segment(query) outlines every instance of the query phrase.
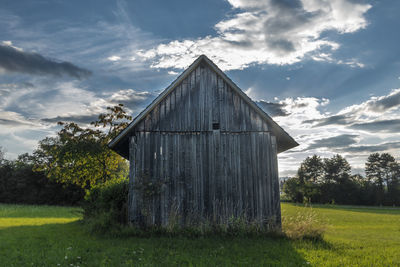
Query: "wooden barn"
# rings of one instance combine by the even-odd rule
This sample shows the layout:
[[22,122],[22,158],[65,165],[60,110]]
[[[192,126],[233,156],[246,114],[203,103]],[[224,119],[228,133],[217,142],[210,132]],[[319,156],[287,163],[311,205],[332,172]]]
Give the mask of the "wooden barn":
[[212,222],[223,223],[232,218],[243,218],[250,222],[280,226],[281,221],[278,174],[277,154],[299,145],[289,135],[262,110],[209,59],[203,55],[197,59],[114,139],[108,146],[130,161],[129,220],[135,224],[159,225],[166,226],[173,220],[183,225],[207,220]]

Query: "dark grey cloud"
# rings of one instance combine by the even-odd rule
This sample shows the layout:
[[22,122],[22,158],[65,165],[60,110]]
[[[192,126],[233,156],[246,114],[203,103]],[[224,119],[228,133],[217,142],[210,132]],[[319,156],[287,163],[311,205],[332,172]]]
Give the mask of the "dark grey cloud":
[[[124,90],[120,90],[113,93],[105,98],[102,98],[102,102],[101,106],[96,105],[96,108],[101,109],[105,108],[107,106],[112,106],[120,104],[123,104],[128,113],[132,112],[137,112],[144,108],[144,106],[150,102],[155,96],[152,92],[139,92],[132,89],[126,89]],[[44,122],[49,123],[56,123],[60,121],[67,122],[72,122],[86,124],[90,123],[97,120],[101,112],[97,114],[86,114],[62,115],[54,117],[40,119]],[[87,107],[93,112],[93,107]]]
[[0,125],[13,126],[31,125],[32,125],[31,123],[27,122],[25,122],[17,120],[8,119],[0,118]]
[[1,68],[9,72],[17,72],[38,75],[49,75],[58,76],[67,75],[78,79],[82,79],[87,77],[91,75],[91,71],[78,67],[68,62],[58,62],[54,60],[46,58],[39,54],[35,53],[31,53],[22,51],[11,46],[4,45],[0,45],[0,68]]
[[329,148],[337,148],[344,147],[357,143],[356,139],[359,135],[355,135],[343,134],[344,135],[339,135],[334,137],[326,138],[318,140],[311,144],[307,149],[324,148],[322,147]]
[[316,127],[330,125],[346,125],[351,124],[351,119],[349,116],[345,115],[336,115],[332,116],[320,119],[306,120],[302,122],[305,123],[312,123],[310,124],[317,123],[312,127]]
[[286,104],[280,103],[276,103],[264,101],[261,100],[256,102],[258,106],[259,106],[269,115],[273,117],[276,116],[287,116],[291,114],[284,109],[286,106]]
[[295,43],[297,39],[292,39],[290,33],[297,29],[306,27],[306,25],[310,23],[312,19],[318,15],[315,11],[314,13],[305,11],[300,0],[270,0],[271,8],[276,10],[278,15],[270,18],[265,22],[264,27],[266,39],[265,38],[266,43],[270,49],[288,53],[293,52],[297,49]]
[[376,112],[383,112],[394,107],[399,106],[400,106],[400,90],[398,90],[391,94],[375,101],[370,101],[368,104],[368,109],[369,109]]
[[366,152],[368,153],[381,152],[393,149],[400,149],[400,142],[388,142],[386,143],[374,145],[368,145],[352,146],[340,148],[339,151],[343,152],[356,153]]
[[270,1],[273,6],[278,7],[282,10],[289,10],[302,8],[303,6],[301,2],[302,1],[296,0],[272,0]]
[[361,130],[373,132],[380,132],[395,133],[399,133],[400,131],[400,119],[394,119],[390,120],[382,120],[365,123],[356,123],[351,125],[350,128],[358,130]]
[[59,116],[51,118],[43,118],[42,120],[43,122],[52,123],[56,123],[61,121],[64,122],[71,122],[88,124],[98,119],[99,114],[94,114],[96,115],[77,115],[63,116]]
[[275,40],[272,39],[267,41],[269,48],[273,49],[274,50],[279,50],[285,52],[291,52],[295,51],[295,48],[294,43],[288,40],[283,39],[279,39]]
[[122,104],[128,108],[135,110],[139,108],[143,107],[156,97],[155,93],[144,91],[146,92],[142,92],[136,91],[132,89],[128,89],[124,90],[120,90],[112,94],[107,100],[108,101],[117,104]]

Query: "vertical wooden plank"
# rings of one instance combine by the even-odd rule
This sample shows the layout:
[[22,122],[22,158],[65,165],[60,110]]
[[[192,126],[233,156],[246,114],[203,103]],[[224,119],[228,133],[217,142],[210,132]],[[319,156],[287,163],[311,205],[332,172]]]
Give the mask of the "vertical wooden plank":
[[178,115],[175,111],[175,102],[176,90],[172,91],[168,97],[170,100],[170,106],[169,119],[170,123],[169,127],[169,131],[175,131],[176,125],[176,119]]
[[233,122],[232,126],[232,130],[235,131],[240,131],[240,103],[238,95],[232,90],[232,109],[231,118]]
[[164,123],[165,131],[170,131],[171,129],[171,115],[172,115],[170,111],[171,103],[171,98],[169,97],[167,97],[163,100],[165,100],[165,115],[164,119],[165,125]]
[[212,128],[212,123],[220,123],[219,113],[220,107],[220,100],[218,83],[217,74],[211,70],[209,70],[210,80],[211,86],[210,91],[207,95],[211,98],[209,101],[210,105],[212,105],[211,108],[208,108],[211,114],[210,115],[208,124],[208,129],[211,130]]
[[197,115],[197,111],[196,104],[192,101],[194,101],[194,96],[193,96],[196,86],[196,73],[195,69],[190,75],[190,80],[188,104],[188,114],[189,122],[188,120],[189,131],[194,131],[196,128],[196,121],[195,119]]
[[135,138],[136,137],[132,136],[129,139],[129,160],[130,164],[129,171],[129,195],[128,199],[129,201],[128,218],[129,222],[133,223],[136,217],[137,211],[137,209],[136,197],[134,190],[135,174],[137,173],[135,172],[136,166],[136,157],[135,159],[136,153],[136,149]]
[[177,118],[175,124],[175,130],[178,131],[182,131],[181,118],[185,115],[183,114],[181,98],[182,85],[180,85],[175,89],[176,93],[175,111]]
[[235,190],[236,185],[235,180],[236,180],[235,173],[234,159],[235,147],[235,133],[230,133],[229,136],[230,148],[228,162],[229,160],[229,170],[230,172],[228,180],[229,181],[228,190],[228,199],[226,209],[227,211],[225,217],[229,217],[232,211],[232,203],[234,200],[233,195],[234,197],[236,188]]
[[268,129],[268,123],[264,120],[262,120],[262,130],[264,131],[268,131],[269,127]]
[[163,136],[163,157],[163,167],[164,175],[168,181],[169,181],[168,186],[165,187],[165,195],[164,204],[163,206],[165,219],[166,223],[168,223],[170,218],[169,217],[170,190],[170,179],[171,179],[169,171],[169,135],[170,134],[166,133]]
[[204,66],[200,66],[199,70],[199,74],[198,79],[199,77],[199,97],[198,101],[199,105],[199,119],[198,130],[200,131],[204,131],[206,130],[205,123],[205,117],[206,113],[205,109],[206,101],[206,87],[210,85],[207,82],[207,70]]
[[152,121],[151,116],[152,116],[151,111],[144,119],[144,127],[145,131],[150,131],[151,129],[151,119]]
[[225,83],[225,104],[226,110],[225,114],[226,128],[227,131],[232,131],[231,123],[232,117],[231,117],[233,112],[232,111],[231,97],[232,97],[230,86]]
[[220,178],[220,177],[216,176],[214,170],[216,161],[215,156],[214,135],[212,134],[206,134],[206,139],[207,137],[206,144],[208,145],[208,149],[207,154],[209,159],[208,160],[208,166],[209,188],[210,200],[209,207],[212,215],[212,219],[214,222],[217,221],[218,217],[218,211],[219,199],[220,195],[218,195],[218,187],[217,185]]
[[225,164],[223,160],[224,160],[221,156],[221,152],[224,148],[221,141],[221,135],[220,130],[214,130],[212,133],[212,149],[213,163],[212,165],[213,169],[212,174],[213,172],[212,180],[213,180],[212,184],[213,188],[211,188],[212,191],[214,196],[217,196],[214,198],[218,198],[218,203],[222,203],[222,207],[218,207],[220,209],[224,206],[225,202],[224,196],[226,192],[223,192],[222,185],[222,180],[230,179],[228,177],[224,176],[223,175],[221,169]]
[[241,204],[242,194],[243,192],[242,185],[241,160],[241,153],[242,133],[239,133],[237,136],[238,141],[237,142],[237,149],[235,157],[236,158],[236,162],[237,178],[237,182],[238,192],[236,196],[235,205],[235,215],[236,217],[240,216],[240,212],[238,212],[242,209]]
[[[192,188],[192,182],[193,180],[191,176],[191,168],[190,151],[191,153],[189,133],[185,133],[183,136],[185,144],[184,143],[185,159],[185,172],[186,192],[186,216],[191,216],[192,210],[192,201],[191,201],[193,189]],[[188,219],[190,218],[185,218]]]
[[218,81],[218,85],[219,103],[219,119],[221,132],[226,130],[225,113],[225,109],[224,94],[225,96],[224,89],[224,83],[223,79],[219,76],[217,77]]
[[[164,180],[165,181],[166,179],[164,175],[164,151],[165,153],[164,146],[164,133],[160,131],[159,136],[159,171],[160,179]],[[166,188],[166,184],[163,184],[161,189],[160,200],[160,209],[161,225],[165,226],[167,222],[166,221],[165,209],[164,207],[166,198],[165,195]]]
[[272,179],[271,172],[270,155],[272,152],[271,144],[270,141],[270,137],[269,133],[265,133],[265,140],[266,146],[265,144],[266,154],[265,152],[266,157],[264,163],[265,161],[266,169],[266,184],[267,188],[266,192],[267,196],[266,200],[268,204],[267,217],[269,218],[271,215],[271,209],[272,211],[271,202],[272,198],[271,197],[271,177]]
[[179,145],[180,149],[180,172],[179,170],[180,175],[180,179],[183,192],[182,193],[182,211],[181,216],[182,216],[181,220],[184,224],[186,220],[187,208],[187,201],[188,185],[186,179],[186,168],[187,168],[185,159],[187,158],[186,152],[185,147],[186,149],[186,145],[184,137],[184,133],[179,133],[179,137],[180,143]]
[[165,123],[166,122],[165,117],[165,98],[164,101],[163,99],[159,105],[160,105],[160,125],[159,130],[164,131],[166,130]]
[[273,153],[273,159],[274,179],[274,184],[273,188],[274,196],[274,200],[275,206],[274,206],[276,223],[280,228],[281,224],[281,210],[280,206],[279,189],[279,175],[278,170],[277,149],[277,145],[276,138],[275,136],[271,136],[272,149]]
[[242,134],[241,132],[240,149],[240,173],[241,193],[239,199],[239,203],[240,207],[239,212],[239,216],[241,216],[245,214],[245,210],[244,199],[246,199],[246,191],[247,177],[246,162],[246,158],[248,147],[246,147],[246,143],[245,141],[247,137],[247,133],[243,132]]
[[260,139],[259,142],[259,156],[260,174],[260,178],[259,176],[260,181],[261,193],[260,191],[262,204],[261,215],[261,222],[265,222],[265,220],[267,217],[267,212],[266,214],[268,204],[266,200],[266,196],[267,188],[266,181],[265,154],[266,150],[265,137],[265,132],[264,134],[263,132],[259,134]]
[[259,207],[258,212],[258,222],[261,223],[263,218],[263,211],[264,207],[263,196],[263,184],[262,179],[263,181],[262,168],[262,146],[261,148],[263,132],[260,132],[256,134],[257,138],[256,152],[257,158],[257,166],[258,174],[257,172],[258,194]]
[[181,113],[180,111],[181,121],[181,131],[187,131],[191,128],[188,127],[189,123],[188,119],[189,113],[189,88],[188,90],[189,82],[189,78],[187,78],[182,82],[181,93],[181,99],[182,105],[181,103],[182,111]]
[[245,115],[246,131],[250,131],[253,130],[252,127],[251,117],[250,113],[250,109],[247,103],[245,103],[245,107],[244,109]]

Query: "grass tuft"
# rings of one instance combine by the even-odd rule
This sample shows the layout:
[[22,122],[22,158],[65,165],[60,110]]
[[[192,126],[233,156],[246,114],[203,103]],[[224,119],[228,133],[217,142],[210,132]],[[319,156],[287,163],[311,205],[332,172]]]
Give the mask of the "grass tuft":
[[304,211],[298,212],[294,215],[283,216],[282,221],[282,230],[285,235],[289,238],[295,240],[303,240],[322,241],[325,232],[327,227],[326,224],[319,219],[315,211],[311,208],[306,208]]

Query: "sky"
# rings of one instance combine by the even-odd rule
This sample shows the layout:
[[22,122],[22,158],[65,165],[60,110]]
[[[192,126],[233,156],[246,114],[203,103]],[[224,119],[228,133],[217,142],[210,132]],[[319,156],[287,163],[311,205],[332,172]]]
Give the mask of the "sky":
[[156,1],[151,0],[115,1],[108,0],[76,1],[47,0],[29,1],[0,0],[0,146],[4,148],[7,158],[14,159],[19,154],[34,151],[38,141],[48,136],[54,136],[58,128],[56,121],[75,121],[84,125],[92,121],[108,107],[122,102],[134,117],[144,108],[201,54],[205,54],[216,64],[245,92],[301,145],[279,155],[280,176],[294,176],[301,161],[313,154],[328,157],[340,153],[351,163],[353,173],[363,173],[365,161],[370,153],[387,152],[400,159],[400,50],[399,17],[400,0],[268,0],[262,1],[248,0]]

